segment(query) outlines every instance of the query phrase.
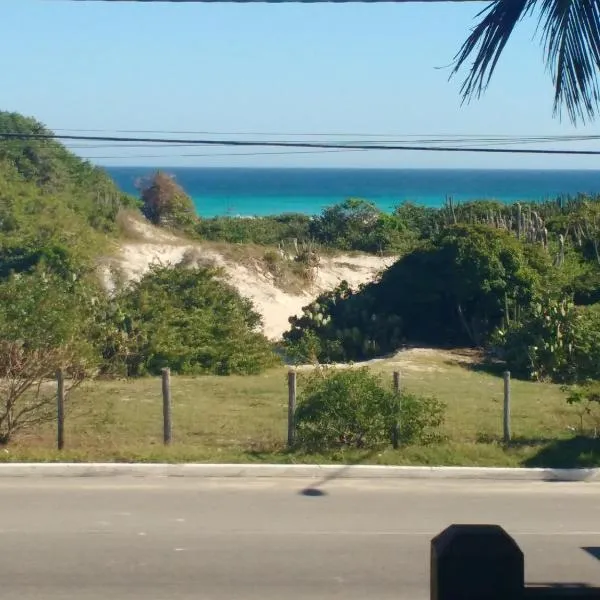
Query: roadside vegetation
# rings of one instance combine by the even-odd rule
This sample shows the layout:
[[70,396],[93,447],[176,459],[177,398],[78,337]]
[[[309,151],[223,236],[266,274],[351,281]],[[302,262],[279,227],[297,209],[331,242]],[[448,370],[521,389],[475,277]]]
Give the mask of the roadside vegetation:
[[[479,354],[471,351],[415,350],[404,351],[397,357],[367,365],[370,372],[380,376],[380,382],[388,393],[392,389],[392,370],[400,370],[403,391],[417,398],[434,398],[445,407],[442,422],[437,426],[429,420],[420,441],[402,439],[398,449],[394,450],[387,439],[368,447],[336,443],[327,448],[298,447],[290,451],[286,447],[287,423],[287,369],[278,366],[259,375],[233,376],[172,376],[173,420],[173,444],[167,447],[163,446],[161,381],[159,377],[119,378],[87,380],[72,393],[65,426],[65,451],[56,451],[56,429],[53,421],[25,430],[0,452],[0,460],[80,461],[211,462],[358,463],[419,465],[540,466],[566,467],[599,465],[600,446],[594,438],[594,429],[599,424],[600,412],[587,413],[583,404],[568,404],[560,385],[518,380],[512,381],[512,443],[505,445],[502,440],[503,379],[493,371],[482,368]],[[298,375],[299,405],[310,378],[310,371],[299,370]]]
[[[11,139],[0,142],[0,439],[6,459],[57,459],[51,451],[56,370],[66,374],[70,448],[59,457],[78,459],[344,461],[350,460],[436,464],[596,464],[600,369],[600,199],[583,196],[537,204],[482,201],[456,205],[449,199],[440,210],[406,203],[388,215],[366,200],[350,199],[314,217],[293,214],[251,219],[229,218],[203,219],[194,213],[193,202],[175,180],[160,172],[140,184],[139,198],[123,195],[103,171],[81,160],[52,139]],[[190,239],[258,252],[271,275],[283,283],[292,274],[309,284],[324,254],[360,252],[396,257],[396,261],[373,282],[352,290],[345,282],[310,302],[276,346],[262,334],[260,313],[212,266],[154,267],[136,282],[124,283],[109,294],[98,281],[98,258],[117,249],[125,214],[131,214]],[[428,370],[402,372],[403,386],[400,396],[391,392],[388,359],[348,369],[333,366],[393,356],[405,347],[466,348],[478,359],[459,362],[453,353],[444,365],[435,359]],[[178,443],[168,449],[156,446],[157,377],[165,366],[173,372]],[[283,449],[286,396],[282,355],[301,369],[295,449]],[[498,441],[500,378],[503,368],[522,380],[515,382],[515,429],[518,441],[506,447]],[[49,134],[40,123],[13,113],[0,113],[0,131],[27,134]],[[399,449],[389,448],[395,426]]]

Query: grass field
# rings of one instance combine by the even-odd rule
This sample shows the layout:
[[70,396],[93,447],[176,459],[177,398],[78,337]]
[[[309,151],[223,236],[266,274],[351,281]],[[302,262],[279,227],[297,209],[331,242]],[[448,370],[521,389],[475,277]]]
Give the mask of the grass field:
[[577,409],[568,405],[560,386],[512,380],[512,420],[513,442],[506,448],[502,443],[503,378],[481,369],[475,356],[468,353],[409,349],[393,359],[371,362],[371,368],[382,373],[391,382],[393,369],[401,372],[402,384],[408,391],[436,396],[447,404],[447,416],[443,432],[447,440],[438,444],[372,452],[338,452],[327,456],[303,455],[286,452],[287,412],[286,369],[275,369],[261,376],[247,377],[172,377],[174,443],[166,449],[162,443],[162,415],[161,382],[156,378],[121,381],[96,381],[81,388],[73,395],[65,429],[67,447],[60,453],[55,450],[55,433],[53,425],[22,435],[0,453],[0,461],[30,460],[204,462],[333,462],[397,464],[514,466],[587,466],[600,464],[600,446],[595,440],[575,436],[581,422]]

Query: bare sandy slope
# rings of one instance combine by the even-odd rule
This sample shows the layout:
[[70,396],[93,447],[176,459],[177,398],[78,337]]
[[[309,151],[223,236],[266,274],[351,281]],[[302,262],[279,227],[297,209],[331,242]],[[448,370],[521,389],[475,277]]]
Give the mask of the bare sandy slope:
[[226,258],[216,250],[200,243],[191,243],[143,222],[133,221],[129,225],[136,230],[135,241],[122,242],[116,256],[106,260],[101,268],[103,279],[107,287],[112,290],[118,281],[129,281],[139,279],[153,264],[176,265],[184,261],[189,264],[211,263],[224,269],[231,283],[242,295],[251,299],[257,310],[263,317],[265,335],[271,339],[278,339],[289,327],[288,320],[290,316],[301,314],[303,307],[309,303],[321,292],[332,289],[345,279],[352,288],[374,279],[378,272],[390,265],[395,259],[368,255],[352,256],[340,256],[322,259],[317,278],[312,288],[299,295],[287,293],[275,286],[269,273],[249,268]]
[[[415,347],[405,347],[388,356],[355,363],[338,363],[318,366],[337,369],[369,366],[382,371],[399,370],[403,372],[409,371],[416,372],[436,372],[440,373],[448,371],[448,367],[459,365],[463,366],[481,361],[481,355],[473,349],[460,349],[446,350],[437,348]],[[300,371],[309,371],[317,367],[312,363],[295,367]]]

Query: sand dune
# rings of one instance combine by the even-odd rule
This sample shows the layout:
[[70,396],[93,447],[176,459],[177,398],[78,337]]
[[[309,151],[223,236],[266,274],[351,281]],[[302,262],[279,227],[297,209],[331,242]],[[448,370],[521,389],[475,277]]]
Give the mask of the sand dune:
[[289,326],[288,320],[290,316],[301,314],[303,306],[307,305],[321,292],[332,289],[345,279],[352,288],[374,279],[378,272],[393,263],[393,258],[367,255],[327,257],[322,259],[314,285],[302,294],[287,293],[276,286],[270,273],[259,268],[249,268],[226,257],[217,250],[201,243],[189,242],[143,222],[136,221],[129,224],[136,230],[135,241],[122,242],[115,256],[103,261],[101,268],[102,278],[107,288],[112,291],[119,283],[139,279],[153,264],[176,265],[184,261],[188,264],[210,263],[223,268],[230,282],[242,295],[251,299],[257,310],[263,317],[265,335],[274,340],[278,339]]

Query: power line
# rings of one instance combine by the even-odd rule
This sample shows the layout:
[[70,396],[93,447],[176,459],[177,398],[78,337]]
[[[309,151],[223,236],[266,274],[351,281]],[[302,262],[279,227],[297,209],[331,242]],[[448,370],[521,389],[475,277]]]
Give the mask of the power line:
[[199,154],[191,153],[187,154],[137,155],[107,156],[82,156],[81,158],[88,160],[128,159],[165,158],[213,157],[257,157],[269,155],[295,155],[339,153],[350,152],[361,152],[364,150],[350,149],[334,149],[330,150],[287,151],[263,152],[231,153],[209,153]]
[[[191,147],[197,144],[139,143],[118,143],[112,142],[103,144],[97,143],[87,144],[89,143],[71,144],[67,146],[70,149],[94,149],[127,148],[137,149],[148,148]],[[471,145],[476,142],[478,146],[488,146],[499,145],[503,146],[518,145],[523,145],[535,143],[557,143],[556,140],[538,140],[512,139],[506,139],[501,141],[487,140],[455,140],[451,142],[454,146],[459,145]],[[410,142],[403,140],[386,140],[379,143],[392,144],[439,144],[440,142],[451,143],[447,140],[421,140]],[[359,144],[365,146],[372,147],[373,142],[367,142],[360,140],[354,140],[349,142],[343,142],[329,141],[326,143],[345,147],[351,144],[355,145]],[[561,142],[570,141],[582,141],[580,140],[561,140]]]
[[324,149],[346,149],[361,150],[404,151],[451,152],[553,155],[571,155],[575,156],[592,155],[600,155],[600,150],[563,150],[534,148],[536,149],[486,147],[406,145],[384,144],[345,144],[316,142],[261,140],[190,139],[146,138],[138,137],[100,136],[55,134],[51,135],[45,134],[0,133],[0,139],[33,139],[41,140],[48,139],[113,142],[134,142],[189,145],[245,147],[268,147],[291,148]]
[[387,141],[396,141],[404,139],[414,140],[419,139],[431,142],[477,140],[488,142],[520,141],[527,142],[538,141],[542,142],[549,141],[592,141],[600,139],[600,134],[523,135],[518,136],[507,134],[415,134],[385,133],[309,132],[291,132],[223,131],[210,131],[202,130],[198,131],[182,130],[141,130],[54,128],[54,131],[73,133],[149,134],[160,135],[199,135],[224,136],[299,137],[327,137],[354,138],[360,140],[360,138],[383,138]]

